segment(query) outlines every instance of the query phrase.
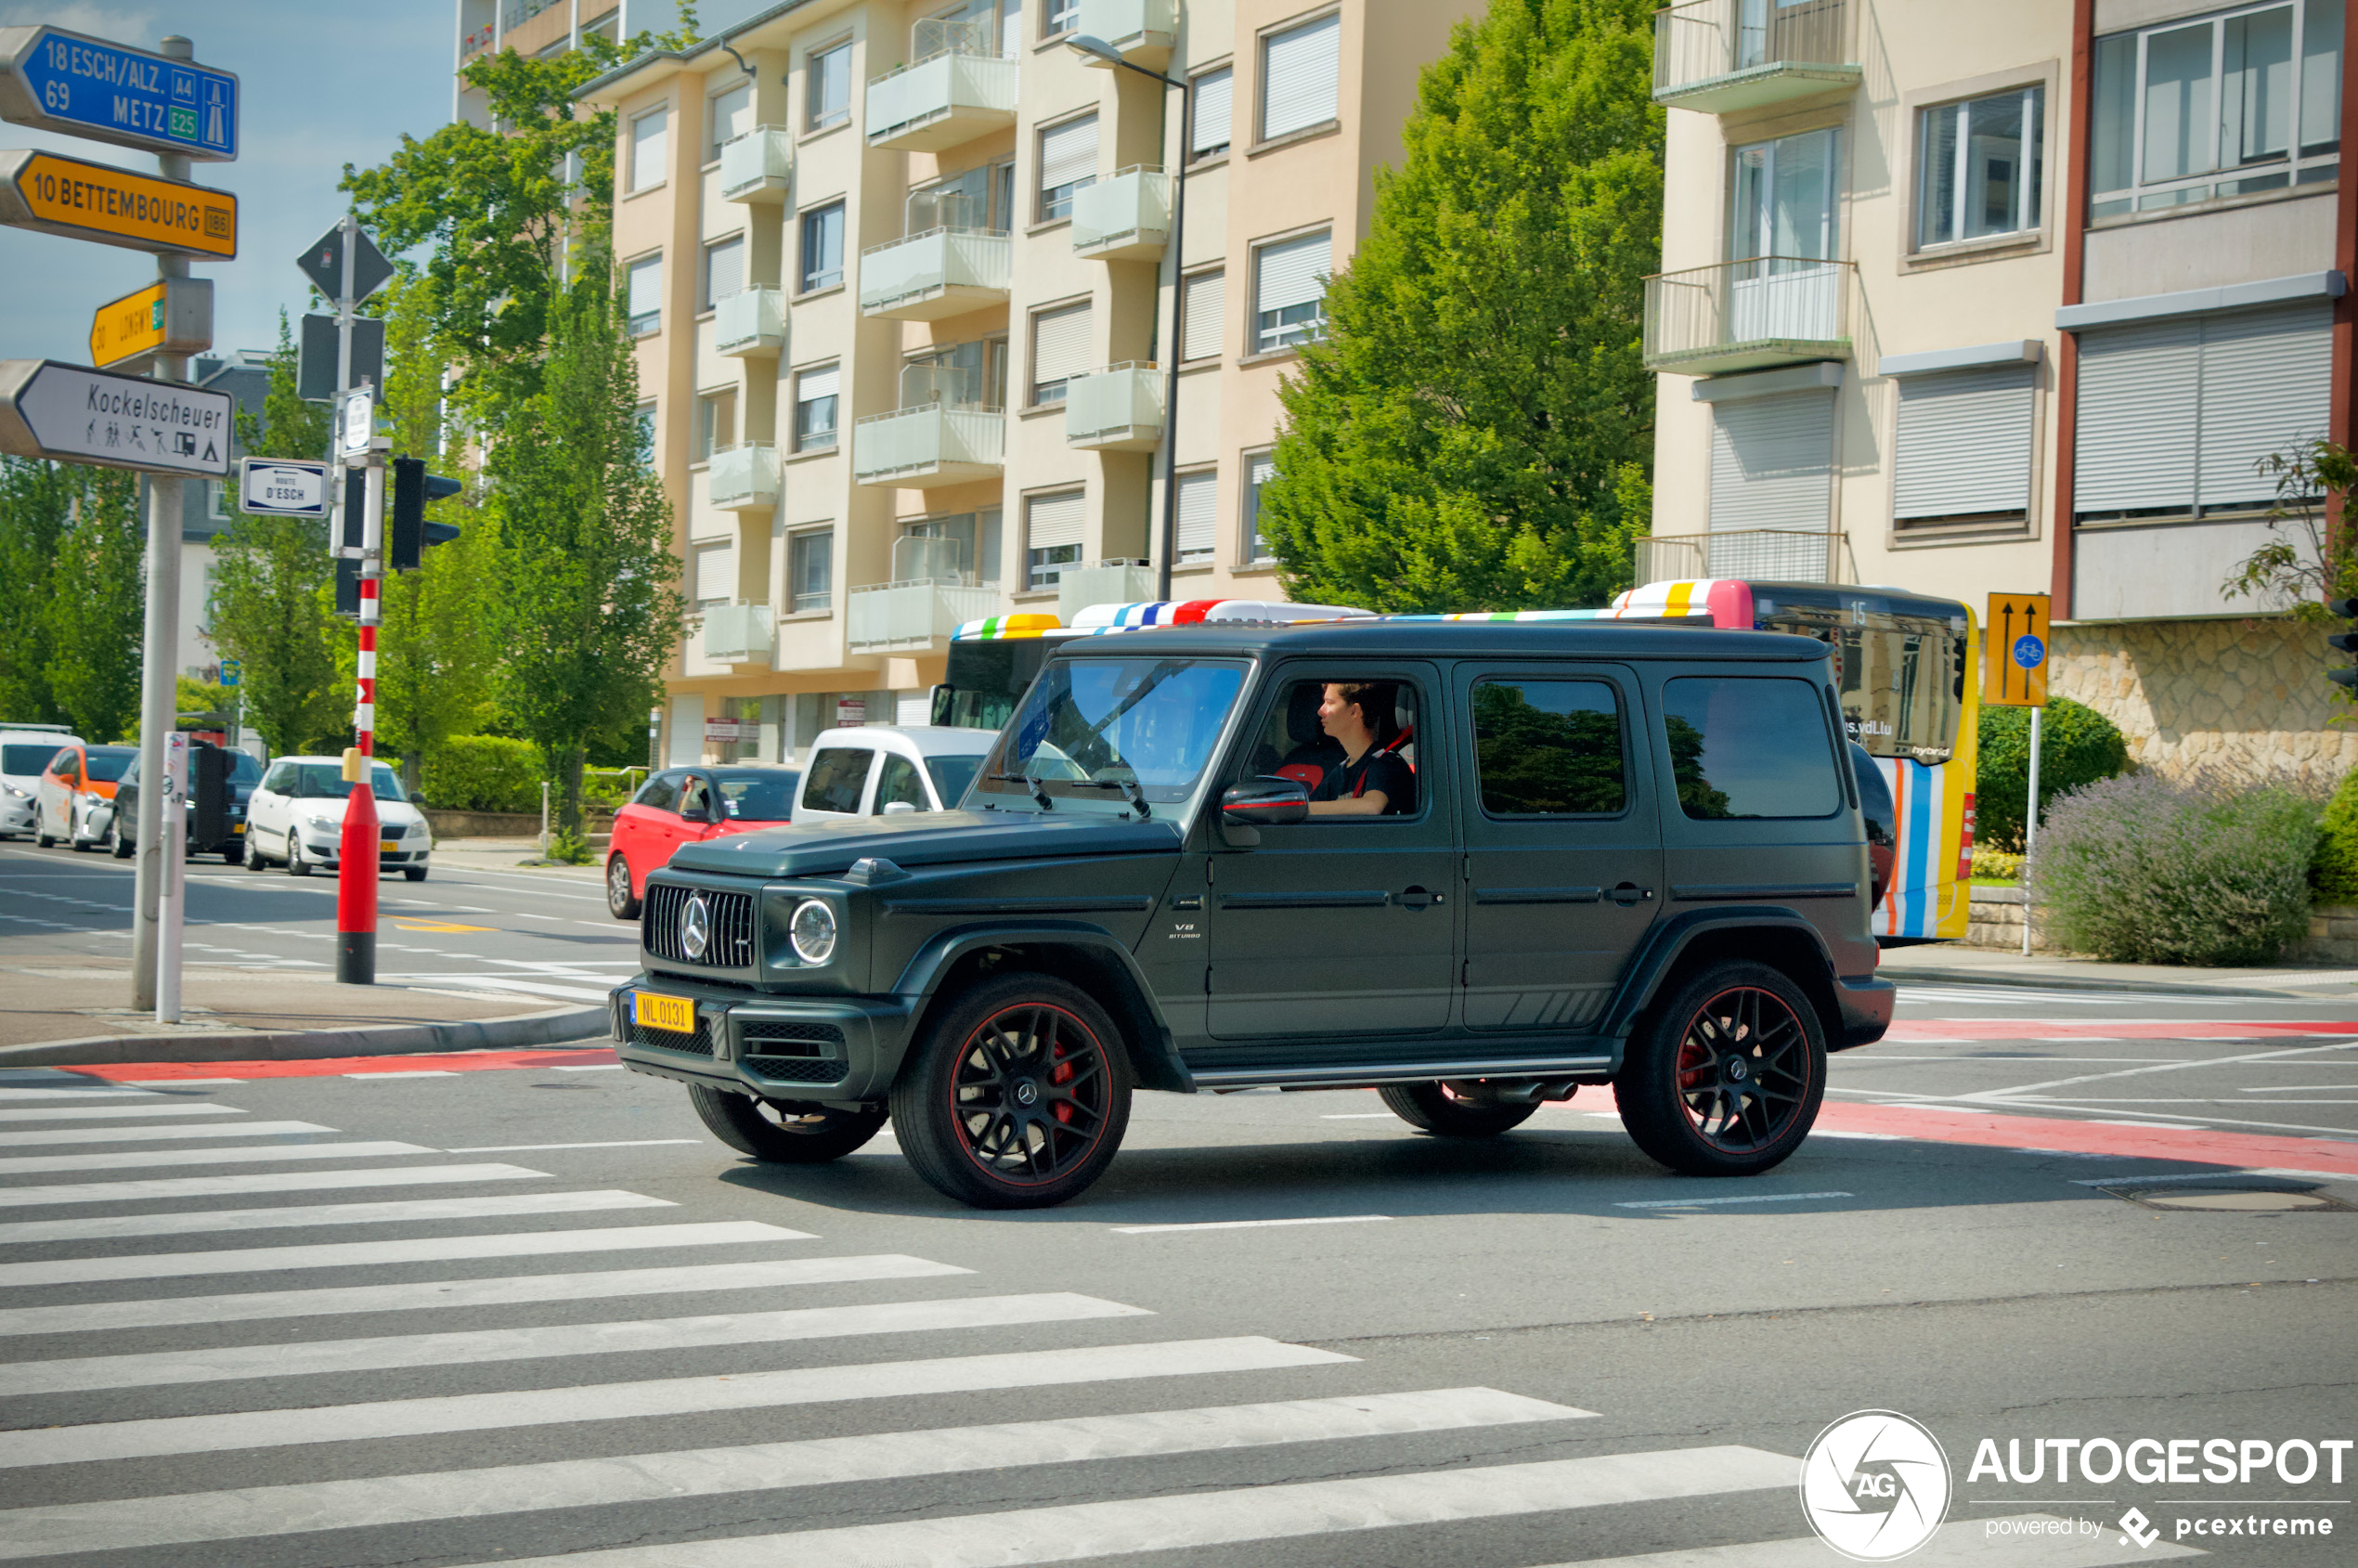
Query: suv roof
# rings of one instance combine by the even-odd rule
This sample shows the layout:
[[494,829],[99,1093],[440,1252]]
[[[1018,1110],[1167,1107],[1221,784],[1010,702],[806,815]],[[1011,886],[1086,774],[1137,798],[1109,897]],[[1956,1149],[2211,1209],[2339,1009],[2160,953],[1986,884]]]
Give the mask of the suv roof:
[[1824,659],[1827,646],[1814,639],[1778,632],[1752,632],[1589,621],[1531,623],[1432,622],[1359,620],[1282,627],[1196,626],[1141,628],[1107,643],[1080,640],[1061,646],[1055,656],[1128,655],[1145,650],[1210,654],[1244,652],[1290,655],[1505,658],[1560,656],[1609,659],[1742,660],[1805,663]]

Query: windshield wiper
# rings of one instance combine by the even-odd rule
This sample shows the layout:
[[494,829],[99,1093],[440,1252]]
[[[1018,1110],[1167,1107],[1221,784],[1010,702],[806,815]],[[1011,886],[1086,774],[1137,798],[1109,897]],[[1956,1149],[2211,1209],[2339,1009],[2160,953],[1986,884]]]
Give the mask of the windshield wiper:
[[1053,798],[1047,794],[1042,782],[1029,771],[1021,772],[1001,772],[985,775],[991,782],[1014,783],[1024,786],[1043,811],[1054,810]]
[[1081,780],[1069,782],[1069,788],[1117,789],[1123,792],[1128,801],[1142,821],[1152,819],[1151,808],[1137,780],[1134,777],[1106,780]]

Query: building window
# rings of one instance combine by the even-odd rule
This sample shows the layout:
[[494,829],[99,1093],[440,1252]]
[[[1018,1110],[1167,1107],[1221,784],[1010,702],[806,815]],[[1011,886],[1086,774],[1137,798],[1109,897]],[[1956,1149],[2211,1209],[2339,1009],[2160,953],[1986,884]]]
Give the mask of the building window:
[[628,265],[626,271],[627,285],[628,333],[633,337],[645,336],[659,331],[661,316],[662,266],[660,254],[641,259]]
[[837,444],[840,369],[836,364],[800,372],[796,381],[795,441],[797,451],[834,450]]
[[1080,0],[1042,0],[1043,38],[1055,38],[1071,32],[1078,27],[1081,8]]
[[635,427],[639,459],[642,466],[652,470],[654,466],[654,453],[657,405],[653,399],[638,404],[635,412]]
[[1224,270],[1216,268],[1189,276],[1185,281],[1182,330],[1182,361],[1216,357],[1222,351],[1224,308]]
[[838,201],[803,214],[801,221],[801,292],[807,293],[841,285],[843,279],[845,227],[845,207]]
[[1217,475],[1216,468],[1178,475],[1175,562],[1182,564],[1210,562],[1215,554],[1217,524],[1216,505]]
[[1264,245],[1254,251],[1255,353],[1266,353],[1302,343],[1316,335],[1323,323],[1324,287],[1331,267],[1331,236],[1327,232]]
[[1189,135],[1189,162],[1198,162],[1226,154],[1231,144],[1233,68],[1224,67],[1193,77],[1193,121]]
[[792,612],[799,613],[828,610],[832,603],[832,529],[815,529],[796,533],[790,538],[787,593]]
[[702,307],[710,310],[722,299],[740,292],[745,286],[745,242],[743,235],[708,244],[705,250]]
[[1898,402],[1894,455],[1894,522],[1901,532],[1944,527],[2022,523],[2028,518],[2034,440],[2034,366],[2019,362],[1898,376]]
[[1333,13],[1304,24],[1268,35],[1263,43],[1261,140],[1269,140],[1331,122],[1338,118],[1340,13]]
[[710,163],[719,160],[721,148],[729,141],[752,130],[752,89],[749,82],[716,95],[710,99],[708,109],[708,138],[705,162]]
[[1752,550],[1742,575],[1821,580],[1831,524],[1834,408],[1833,390],[1813,389],[1712,402],[1713,430],[1707,528],[1710,533],[1790,530],[1803,537],[1788,539],[1761,536],[1715,546],[1712,561],[1716,570],[1723,558],[1737,561],[1736,550]]
[[700,395],[697,401],[696,447],[695,458],[699,461],[709,460],[714,454],[735,445],[737,393],[734,387]]
[[2041,226],[2043,176],[2043,86],[2033,86],[1926,110],[1921,116],[1919,135],[1920,186],[1917,244],[1924,248],[2035,230]]
[[1262,487],[1276,475],[1273,454],[1265,450],[1244,454],[1244,482],[1241,487],[1241,562],[1247,565],[1269,563],[1275,558],[1262,536],[1260,515]]
[[1044,128],[1039,134],[1039,202],[1036,221],[1044,222],[1070,217],[1073,195],[1095,182],[1097,164],[1097,116],[1093,113]]
[[1075,491],[1058,495],[1029,498],[1026,514],[1026,587],[1035,591],[1057,587],[1063,570],[1080,564],[1085,524],[1085,493]]
[[921,580],[971,586],[977,581],[977,516],[972,512],[923,519],[904,525],[901,538],[896,542],[892,576],[895,581],[906,582]]
[[696,604],[699,608],[732,603],[737,583],[734,542],[725,540],[700,544],[694,547],[693,581]]
[[1064,401],[1069,381],[1089,368],[1093,314],[1091,303],[1085,303],[1034,314],[1032,320],[1032,375],[1030,405],[1035,407]]
[[852,44],[849,40],[809,57],[806,77],[810,128],[815,130],[844,123],[849,118],[852,78]]
[[633,118],[630,122],[630,144],[628,188],[634,193],[663,183],[666,177],[667,109],[658,109]]
[[2091,215],[2099,218],[2334,181],[2338,175],[2343,38],[2342,6],[2330,0],[2301,0],[2112,35],[2096,41],[2091,121]]
[[951,345],[907,359],[901,369],[899,408],[904,410],[934,406],[955,408],[1003,408],[1005,402],[1008,339],[994,337]]
[[1835,256],[1837,205],[1837,132],[1830,128],[1738,148],[1734,155],[1733,202],[1729,241],[1730,261],[1760,257],[1827,260]]

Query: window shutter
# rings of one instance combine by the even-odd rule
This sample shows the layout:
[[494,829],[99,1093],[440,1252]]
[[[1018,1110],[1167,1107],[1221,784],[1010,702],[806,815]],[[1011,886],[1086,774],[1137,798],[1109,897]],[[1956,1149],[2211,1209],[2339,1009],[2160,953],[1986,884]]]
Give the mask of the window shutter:
[[1194,123],[1191,130],[1190,149],[1194,153],[1204,154],[1230,144],[1232,136],[1233,69],[1224,68],[1194,78]]
[[1709,524],[1712,532],[1740,529],[1783,529],[1808,532],[1830,532],[1833,392],[1816,390],[1715,403]]
[[808,404],[837,395],[840,379],[839,366],[801,373],[797,384],[797,399],[799,403]]
[[706,250],[706,302],[708,306],[744,289],[744,240],[740,237],[708,246]]
[[699,603],[733,600],[736,586],[735,566],[735,548],[732,542],[698,546],[695,562],[695,596]]
[[1094,178],[1097,170],[1097,117],[1093,114],[1046,129],[1040,136],[1040,188],[1044,190]]
[[751,86],[742,85],[713,97],[710,105],[712,144],[710,157],[717,158],[721,146],[752,128]]
[[2151,510],[2189,509],[2195,504],[2202,318],[2189,316],[2080,331],[2074,509],[2080,515]]
[[1085,493],[1077,493],[1031,499],[1027,505],[1027,550],[1040,550],[1066,546],[1082,545],[1085,518]]
[[1319,301],[1323,295],[1322,277],[1331,268],[1331,235],[1323,233],[1261,248],[1256,253],[1256,311],[1268,312]]
[[658,314],[661,305],[661,266],[659,258],[652,258],[631,265],[628,270],[628,311],[632,319]]
[[2256,469],[2258,461],[2297,437],[2324,437],[2327,430],[2331,366],[2331,305],[2305,301],[2299,305],[2205,317],[2199,382],[2200,436],[2196,501],[2206,509],[2274,502],[2274,482]]
[[1263,56],[1263,139],[1271,139],[1337,118],[1339,77],[1340,13],[1268,38]]
[[2028,512],[2033,439],[2033,366],[2023,363],[1899,377],[1893,516],[1899,520]]
[[1090,369],[1092,305],[1084,304],[1041,314],[1034,317],[1033,380],[1036,384],[1061,382]]
[[631,157],[629,187],[632,190],[645,189],[665,179],[667,110],[658,110],[640,116],[631,122]]
[[1217,473],[1208,472],[1180,476],[1179,484],[1176,528],[1176,548],[1179,558],[1210,555],[1215,551]]
[[1193,276],[1185,279],[1182,335],[1182,358],[1190,361],[1221,354],[1224,311],[1224,271],[1213,271]]

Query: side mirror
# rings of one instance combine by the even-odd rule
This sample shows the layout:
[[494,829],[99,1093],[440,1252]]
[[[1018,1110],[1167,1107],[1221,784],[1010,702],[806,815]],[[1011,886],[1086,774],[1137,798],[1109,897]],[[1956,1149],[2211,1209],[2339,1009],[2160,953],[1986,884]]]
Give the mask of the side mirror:
[[1287,778],[1264,776],[1249,779],[1224,791],[1221,803],[1223,823],[1251,827],[1297,823],[1308,818],[1309,790],[1300,782]]
[[881,810],[880,814],[886,816],[899,816],[917,813],[919,807],[908,801],[892,801],[885,804]]

